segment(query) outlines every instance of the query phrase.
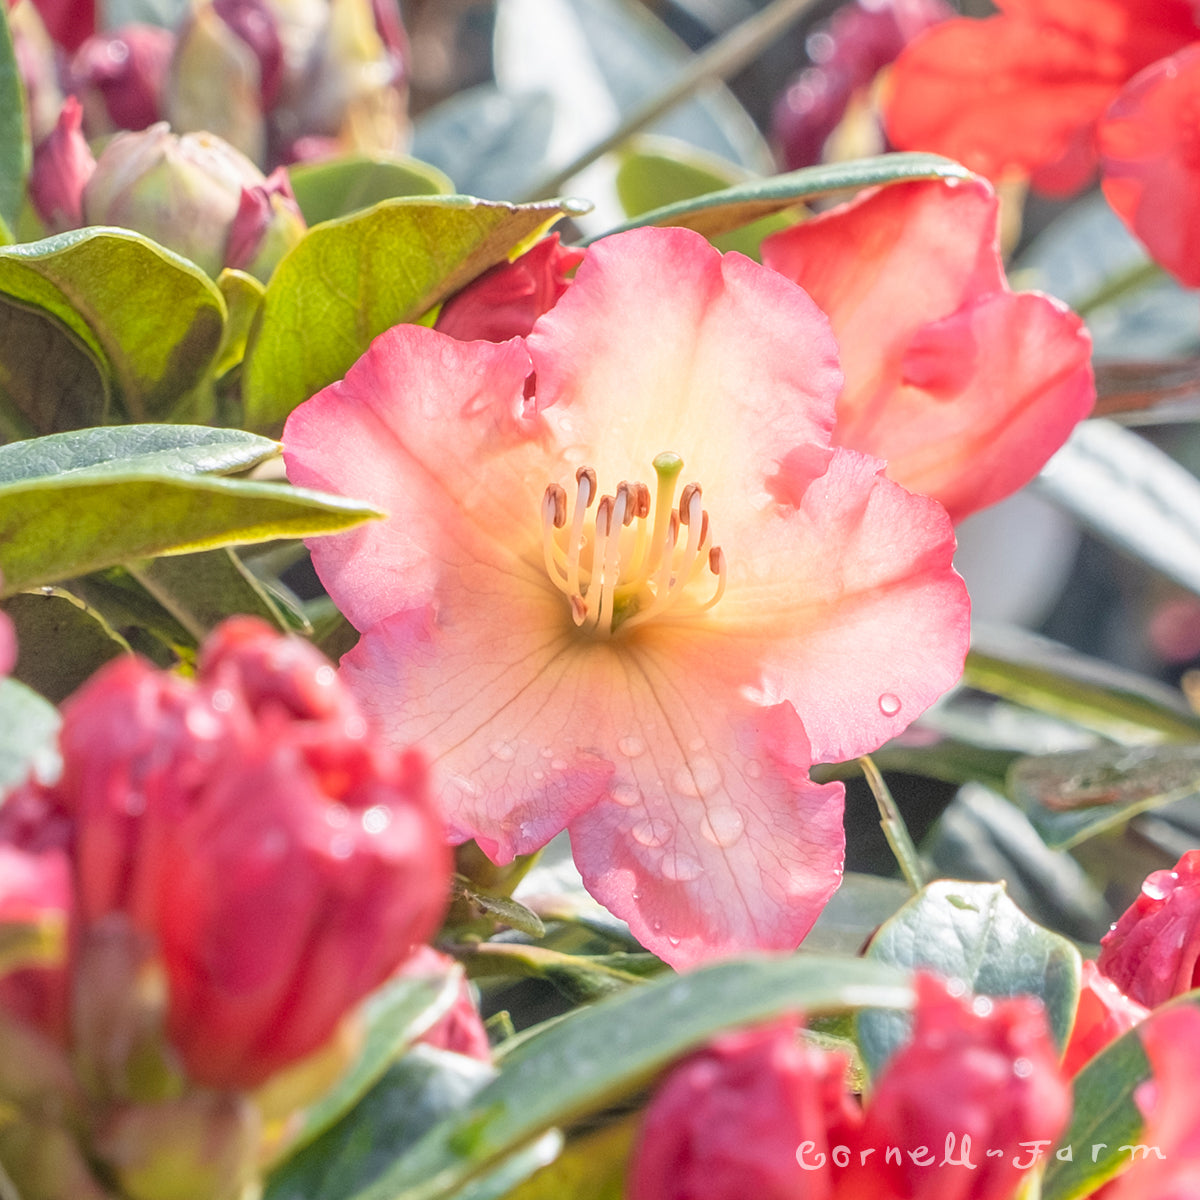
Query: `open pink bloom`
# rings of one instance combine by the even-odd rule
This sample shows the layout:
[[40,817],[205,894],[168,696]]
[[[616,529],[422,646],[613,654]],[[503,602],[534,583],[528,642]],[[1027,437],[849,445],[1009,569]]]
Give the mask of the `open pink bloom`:
[[1176,51],[1200,35],[1195,8],[1191,0],[998,0],[1001,13],[985,20],[962,18],[945,22],[913,41],[894,65],[887,123],[890,140],[899,148],[940,152],[994,178],[1011,168],[1035,173],[1035,183],[1045,191],[1067,194],[1085,185],[1096,170],[1095,126],[1126,81],[1149,64]]
[[1173,870],[1153,871],[1146,879],[1137,898],[1102,939],[1097,965],[1101,973],[1116,983],[1125,994],[1150,1009],[1200,985],[1200,851],[1189,851],[1183,855]]
[[684,230],[643,229],[605,239],[589,249],[572,286],[523,341],[460,343],[427,328],[400,325],[381,336],[345,377],[293,412],[284,434],[290,478],[377,503],[392,519],[312,544],[314,561],[332,597],[364,635],[341,667],[360,700],[399,743],[419,742],[434,761],[443,813],[455,840],[474,838],[497,863],[537,849],[566,826],[588,890],[628,922],[641,941],[676,965],[751,948],[791,948],[801,940],[841,877],[843,787],[809,780],[810,763],[861,755],[901,730],[958,677],[967,641],[968,597],[950,565],[954,536],[942,508],[891,483],[877,460],[829,446],[840,376],[828,324],[806,295],[780,276],[735,254],[723,258],[699,236]]
[[1141,1027],[1140,1034],[1152,1071],[1152,1078],[1138,1087],[1134,1098],[1147,1123],[1136,1141],[1153,1149],[1102,1191],[1103,1200],[1193,1200],[1200,1192],[1200,1109],[1195,1102],[1196,1086],[1200,1071],[1200,1011],[1189,1005],[1156,1013]]
[[1200,42],[1145,69],[1122,91],[1097,129],[1103,190],[1112,207],[1158,262],[1191,288],[1200,283]]
[[1010,292],[997,246],[997,199],[986,181],[918,181],[877,190],[765,240],[762,261],[802,286],[829,317],[842,354],[847,383],[838,403],[834,442],[887,460],[889,476],[905,487],[938,498],[956,521],[1020,488],[1036,474],[1095,403],[1089,337],[1081,320],[1058,302],[1040,293]]

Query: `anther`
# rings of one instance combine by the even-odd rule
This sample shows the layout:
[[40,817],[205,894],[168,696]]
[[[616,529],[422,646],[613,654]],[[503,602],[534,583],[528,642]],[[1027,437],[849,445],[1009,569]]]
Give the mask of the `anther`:
[[639,519],[644,519],[649,516],[651,503],[651,496],[649,488],[646,484],[639,482],[634,485],[636,491],[635,496],[634,515]]
[[687,525],[691,522],[693,501],[700,496],[701,490],[698,484],[693,482],[685,485],[680,494],[678,511],[682,524]]
[[597,480],[595,472],[592,468],[584,466],[577,469],[576,474],[576,479],[578,486],[577,503],[586,508],[590,506],[597,493]]
[[567,500],[565,491],[560,485],[551,483],[547,488],[545,496],[545,507],[555,529],[565,527],[567,516],[566,504]]

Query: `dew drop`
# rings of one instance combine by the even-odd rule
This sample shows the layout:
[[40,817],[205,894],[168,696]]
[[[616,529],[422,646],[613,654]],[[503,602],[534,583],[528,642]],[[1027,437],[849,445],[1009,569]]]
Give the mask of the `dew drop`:
[[668,841],[671,835],[671,827],[667,822],[659,819],[648,819],[637,822],[631,831],[633,839],[643,846],[650,848],[660,847]]
[[1163,901],[1172,889],[1161,877],[1165,872],[1155,872],[1146,878],[1141,887],[1142,894],[1152,901]]
[[550,747],[543,747],[540,752],[540,756],[544,759],[549,760],[554,758],[555,756],[554,750]]
[[550,765],[553,770],[558,771],[562,771],[567,769],[569,764],[565,759],[559,758],[551,759]]
[[664,877],[672,881],[685,882],[698,878],[702,872],[702,866],[700,862],[688,855],[677,852],[673,854],[669,853],[664,856],[660,869]]
[[354,740],[362,739],[367,734],[367,725],[365,719],[360,716],[348,716],[343,725],[344,732],[347,738]]
[[492,743],[489,747],[489,753],[495,758],[503,762],[511,762],[515,757],[515,749],[511,744],[504,742],[498,741]]
[[376,805],[366,810],[363,814],[361,820],[362,826],[365,832],[372,835],[382,833],[391,823],[392,815],[389,809],[382,805]]
[[1029,1078],[1033,1073],[1034,1069],[1032,1061],[1025,1057],[1019,1057],[1014,1060],[1012,1069],[1014,1074],[1019,1078]]
[[639,737],[635,735],[631,735],[621,738],[618,742],[618,748],[621,754],[630,758],[637,757],[646,751],[645,742]]
[[322,665],[316,672],[314,677],[315,681],[319,686],[326,687],[331,686],[334,682],[336,677],[336,673],[333,667],[329,665]]
[[330,840],[330,854],[336,859],[343,860],[349,858],[353,852],[354,842],[351,836],[344,834],[338,834]]
[[531,773],[533,779],[539,782],[545,779],[545,773],[538,769],[534,769]]
[[748,778],[755,779],[761,778],[763,771],[763,765],[757,760],[751,759],[746,763],[745,770],[745,774]]
[[710,795],[720,788],[723,781],[722,773],[716,762],[708,757],[701,757],[694,760],[691,765],[692,774],[696,785],[702,795]]
[[684,797],[698,798],[701,794],[691,771],[684,766],[675,771],[672,780],[674,790]]
[[211,697],[211,703],[214,710],[220,712],[227,712],[231,710],[234,704],[234,697],[232,692],[227,689],[222,688],[214,691]]
[[662,920],[656,920],[651,921],[651,930],[656,933],[661,933],[663,926]]
[[972,1002],[971,1006],[973,1013],[977,1016],[986,1018],[991,1015],[994,1007],[992,1000],[985,996],[976,996]]
[[344,828],[348,825],[350,818],[350,813],[344,805],[334,802],[326,807],[324,816],[327,824],[334,828]]
[[634,784],[622,781],[613,784],[610,788],[611,799],[618,804],[627,807],[631,807],[639,803],[642,798],[641,790]]
[[718,847],[728,848],[736,844],[743,837],[745,822],[740,813],[733,807],[724,806],[714,808],[708,812],[701,825],[701,831],[704,837]]
[[703,750],[706,748],[706,744],[703,738],[698,737],[691,740],[689,744],[689,750],[693,752],[698,752]]
[[669,934],[667,940],[672,947],[677,947],[680,943],[680,938]]
[[888,717],[895,717],[900,711],[902,706],[899,698],[895,695],[891,693],[884,693],[879,698],[878,705],[882,714]]

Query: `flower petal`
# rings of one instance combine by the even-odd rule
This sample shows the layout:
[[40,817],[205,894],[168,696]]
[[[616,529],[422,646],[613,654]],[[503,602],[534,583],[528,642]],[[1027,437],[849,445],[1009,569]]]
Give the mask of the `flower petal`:
[[528,341],[537,376],[536,404],[565,444],[584,436],[593,464],[603,464],[613,482],[644,478],[655,455],[668,449],[684,457],[686,478],[703,484],[707,506],[722,535],[741,520],[747,496],[762,492],[782,453],[800,444],[828,445],[841,378],[836,346],[825,317],[800,289],[738,254],[721,255],[699,235],[683,229],[641,229],[607,238],[591,247],[568,293],[538,321]]
[[689,670],[680,671],[679,656],[643,662],[644,680],[660,704],[656,737],[628,739],[625,746],[637,751],[618,764],[605,799],[570,825],[574,856],[589,891],[613,912],[627,920],[637,940],[676,968],[711,958],[751,950],[791,950],[801,941],[840,882],[844,849],[842,784],[817,785],[807,777],[807,745],[801,721],[788,703],[764,709],[728,695],[694,649]]

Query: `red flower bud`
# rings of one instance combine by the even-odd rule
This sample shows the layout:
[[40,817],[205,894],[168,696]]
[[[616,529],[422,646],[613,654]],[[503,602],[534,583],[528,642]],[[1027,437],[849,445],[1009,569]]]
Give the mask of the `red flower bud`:
[[64,103],[55,130],[36,148],[28,187],[30,199],[39,216],[50,231],[55,233],[77,228],[83,224],[82,200],[84,188],[95,169],[95,160],[81,131],[82,109],[75,96],[69,96]]
[[73,90],[86,98],[89,126],[94,133],[117,129],[138,131],[146,128],[161,118],[163,92],[175,43],[174,35],[166,29],[144,24],[129,24],[111,34],[97,34],[82,44],[71,61],[69,73]]
[[801,1044],[798,1020],[791,1017],[766,1026],[724,1035],[674,1068],[656,1092],[647,1109],[634,1151],[626,1195],[632,1200],[831,1200],[835,1171],[828,1161],[829,1150],[852,1141],[862,1115],[844,1087],[845,1059]]
[[1101,973],[1111,979],[1125,994],[1149,1009],[1200,984],[1200,851],[1188,851],[1171,871],[1156,871],[1147,877],[1137,898],[1103,938],[1097,964]]
[[220,18],[254,53],[260,68],[260,93],[263,110],[269,109],[277,99],[282,81],[284,66],[283,47],[275,15],[266,0],[214,0],[213,7]]
[[237,213],[231,226],[225,256],[225,266],[250,272],[265,283],[281,258],[303,237],[307,227],[294,195],[286,170],[280,166],[260,185],[243,187]]
[[[880,1200],[1011,1200],[1024,1173],[1039,1152],[1044,1159],[1066,1126],[1071,1112],[1071,1091],[1060,1071],[1041,1002],[1031,997],[995,1000],[984,997],[958,998],[950,987],[929,975],[919,978],[913,1038],[891,1058],[869,1099],[860,1144],[876,1150],[865,1162],[853,1161],[847,1182]],[[975,1167],[940,1163],[953,1152]],[[884,1156],[888,1146],[901,1146],[901,1162]],[[987,1156],[988,1149],[1003,1148],[1003,1156]],[[928,1154],[913,1157],[923,1146]]]
[[554,306],[570,285],[570,275],[583,258],[583,250],[560,246],[558,234],[552,234],[512,262],[499,264],[484,273],[445,303],[435,324],[436,329],[460,340],[483,340],[497,342],[528,334],[537,318]]
[[1114,982],[1101,974],[1095,961],[1084,961],[1080,994],[1074,1027],[1063,1060],[1062,1069],[1066,1075],[1073,1076],[1093,1057],[1118,1037],[1142,1021],[1149,1011],[1123,993]]
[[248,617],[228,622],[209,640],[194,684],[128,658],[109,665],[64,705],[63,776],[53,792],[75,816],[80,915],[89,923],[117,910],[156,940],[168,984],[167,1034],[194,1081],[214,1087],[247,1088],[323,1046],[352,1007],[385,980],[438,923],[447,897],[449,853],[426,793],[423,766],[413,753],[399,759],[379,744],[327,661],[306,643],[285,641]]
[[95,0],[34,0],[34,4],[53,40],[68,51],[73,51],[88,37],[95,32],[96,26]]

